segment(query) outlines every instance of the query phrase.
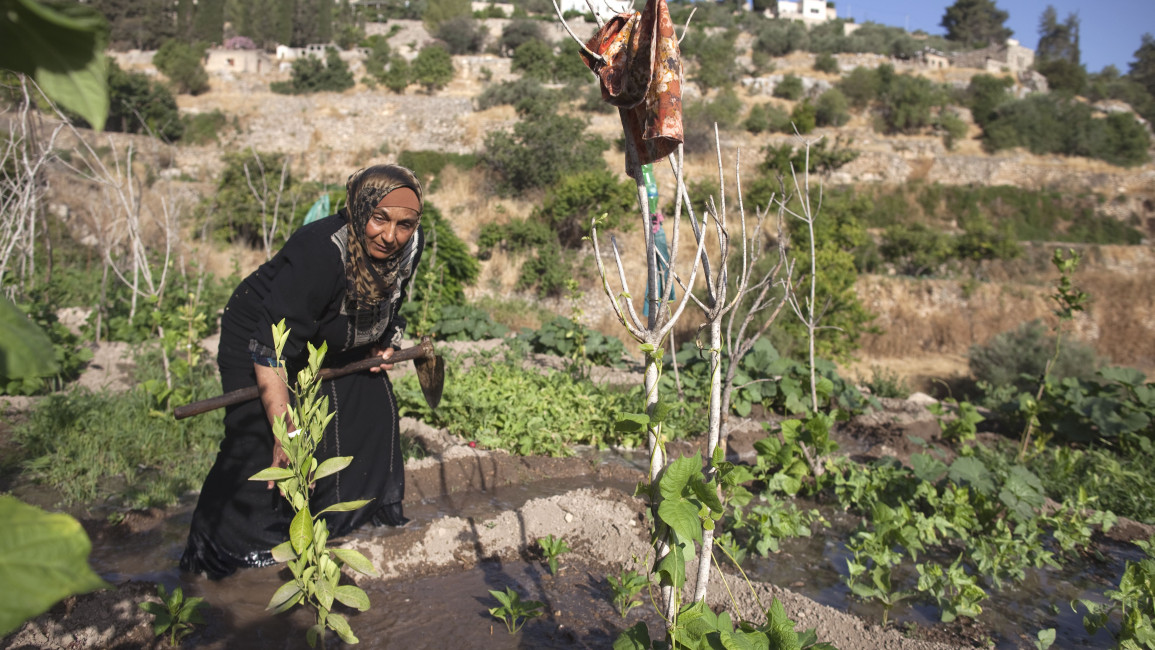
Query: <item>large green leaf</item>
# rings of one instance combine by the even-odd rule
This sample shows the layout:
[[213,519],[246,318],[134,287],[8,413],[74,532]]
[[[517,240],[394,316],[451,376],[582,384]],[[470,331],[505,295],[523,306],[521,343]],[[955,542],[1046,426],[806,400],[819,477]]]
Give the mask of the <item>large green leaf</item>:
[[669,499],[678,497],[687,486],[695,472],[701,473],[702,461],[700,454],[696,453],[691,457],[681,457],[671,462],[663,471],[659,479],[659,489],[663,498]]
[[33,0],[0,0],[0,67],[31,75],[48,96],[66,108],[78,114],[98,130],[103,129],[109,108],[107,85],[107,60],[104,54],[106,35],[105,20],[95,9],[81,5],[70,6],[65,10],[52,9]]
[[366,575],[377,576],[377,571],[370,561],[360,552],[352,549],[336,548],[329,548],[328,551],[330,553],[346,565],[355,570]]
[[313,536],[312,519],[308,508],[306,507],[297,512],[290,525],[290,539],[294,551],[300,556],[313,541]]
[[0,298],[0,377],[11,379],[52,376],[58,372],[52,343],[44,332],[6,298]]
[[652,643],[648,631],[648,627],[644,621],[640,621],[630,628],[624,631],[615,641],[613,645],[613,650],[650,650]]
[[698,508],[684,498],[663,500],[658,509],[658,516],[664,522],[683,539],[691,539],[697,542],[701,542],[701,522],[698,516]]
[[88,567],[87,559],[91,549],[90,541],[78,521],[65,514],[52,514],[23,503],[11,496],[0,496],[0,586],[0,638],[15,629],[26,619],[44,612],[56,602],[70,595],[88,592],[108,585]]

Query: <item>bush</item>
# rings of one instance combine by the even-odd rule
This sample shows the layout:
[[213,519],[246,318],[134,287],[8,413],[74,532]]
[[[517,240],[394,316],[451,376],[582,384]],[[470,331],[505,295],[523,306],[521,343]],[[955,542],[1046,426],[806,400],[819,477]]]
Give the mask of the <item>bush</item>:
[[823,93],[818,97],[815,107],[815,116],[817,125],[839,127],[849,121],[848,104],[846,97],[836,87]]
[[402,93],[408,86],[412,78],[412,72],[409,64],[402,56],[395,56],[390,59],[388,66],[381,75],[380,80],[389,90],[395,93]]
[[565,39],[561,45],[557,55],[554,59],[553,79],[558,82],[572,84],[577,83],[584,84],[594,79],[593,75],[580,55],[581,49],[577,43],[570,39]]
[[446,43],[450,54],[459,55],[480,52],[485,39],[486,33],[484,27],[480,26],[472,17],[458,16],[442,22],[436,31],[436,38]]
[[735,44],[738,32],[732,29],[717,34],[707,34],[703,29],[694,29],[689,32],[683,51],[692,53],[697,66],[690,78],[699,88],[704,93],[712,89],[720,89],[729,88],[738,77],[738,68],[736,62]]
[[511,64],[511,70],[521,72],[524,78],[528,78],[543,82],[552,82],[554,67],[554,55],[551,46],[541,40],[530,40],[519,46],[514,52]]
[[325,63],[310,55],[293,61],[291,71],[291,79],[287,82],[274,82],[270,84],[270,90],[283,94],[308,94],[316,92],[341,92],[353,86],[355,82],[350,71],[335,49],[331,48],[327,51]]
[[[213,219],[211,227],[206,229],[214,237],[229,242],[242,242],[253,248],[263,248],[261,224],[261,209],[249,186],[245,171],[246,165],[254,186],[258,188],[265,186],[275,189],[280,186],[282,166],[285,158],[283,154],[245,151],[233,153],[226,153],[222,158],[224,165],[215,193],[205,202],[211,202],[211,208],[207,212]],[[282,205],[291,204],[291,200],[286,200],[294,190],[294,181],[290,173],[285,179],[285,195],[281,200]],[[283,237],[273,242],[275,250],[283,241]],[[280,232],[284,236],[287,229],[282,228]],[[264,169],[264,179],[260,176]],[[259,158],[259,166],[255,156]]]
[[795,101],[801,98],[803,93],[803,84],[800,78],[792,74],[786,74],[782,80],[776,84],[773,90],[773,96],[784,99]]
[[174,39],[165,42],[154,55],[153,62],[159,71],[168,77],[178,93],[195,95],[203,93],[209,89],[208,76],[201,63],[201,59],[204,48],[181,42]]
[[549,231],[555,233],[558,243],[567,248],[578,248],[589,230],[591,218],[606,215],[606,220],[602,227],[609,230],[626,230],[633,224],[629,219],[637,213],[637,186],[631,181],[620,181],[608,170],[603,168],[566,175],[547,195],[542,205],[533,211],[531,219],[543,222]]
[[1059,154],[1097,158],[1122,166],[1135,166],[1146,162],[1151,139],[1130,113],[1115,113],[1104,119],[1094,117],[1091,108],[1085,104],[1048,95],[1031,95],[1024,99],[1005,103],[999,107],[984,129],[984,144],[990,150],[994,150],[1022,146],[1037,154]]
[[1011,98],[1007,91],[1014,81],[1008,77],[996,77],[984,74],[973,76],[966,90],[966,105],[971,109],[973,118],[976,124],[984,126],[994,117],[996,109]]
[[751,133],[772,132],[787,132],[791,131],[790,117],[783,109],[771,104],[753,105],[742,127]]
[[519,47],[527,42],[534,40],[545,41],[539,21],[521,19],[513,21],[506,25],[499,40],[499,45],[502,55],[511,56]]
[[206,144],[218,141],[218,135],[227,123],[227,116],[217,108],[207,113],[188,114],[181,116],[184,131],[182,141],[187,144]]
[[860,110],[867,107],[877,98],[880,88],[880,79],[877,71],[858,66],[838,82],[837,86],[853,107]]
[[742,103],[732,89],[725,89],[712,100],[699,100],[685,105],[684,114],[684,147],[686,152],[699,152],[712,151],[714,147],[714,124],[722,131],[736,126],[741,115]]
[[[985,344],[972,346],[968,352],[968,363],[971,374],[976,380],[986,382],[995,387],[1004,386],[1014,386],[1018,391],[1033,392],[1037,389],[1047,363],[1055,351],[1055,338],[1041,321],[1035,320],[1021,324],[1013,330],[998,334]],[[1050,377],[1057,381],[1067,377],[1072,377],[1085,380],[1093,377],[1098,364],[1095,352],[1088,346],[1065,336],[1058,358],[1050,370]]]
[[422,48],[413,63],[411,73],[413,81],[422,85],[428,93],[443,88],[454,78],[454,70],[451,56],[443,44],[433,43]]
[[487,86],[479,96],[477,100],[478,110],[485,110],[494,106],[503,105],[517,106],[521,104],[527,108],[524,112],[535,113],[540,112],[529,108],[530,105],[551,106],[557,102],[557,95],[554,91],[547,89],[536,79],[524,77],[516,80],[507,81]]
[[956,142],[961,139],[965,138],[967,131],[967,125],[957,114],[952,111],[944,110],[940,114],[938,120],[938,127],[944,132],[943,137],[944,146],[949,150],[953,150]]
[[754,50],[776,57],[784,56],[793,51],[807,49],[809,40],[807,29],[802,23],[789,20],[774,19],[765,21],[757,32],[753,46]]
[[376,34],[369,37],[361,44],[369,50],[365,63],[366,72],[377,80],[383,82],[390,63],[391,50],[387,40],[384,35]]
[[182,137],[184,129],[175,100],[167,88],[163,85],[152,81],[145,75],[122,70],[114,60],[110,59],[108,80],[109,112],[105,127],[108,131],[130,133],[148,133],[167,141],[176,141]]
[[932,108],[941,103],[943,99],[939,90],[934,84],[925,78],[908,75],[896,75],[881,97],[881,115],[887,131],[891,133],[914,133],[931,124]]
[[932,273],[953,255],[954,251],[950,237],[938,230],[919,223],[909,225],[895,224],[885,230],[879,250],[884,259],[894,264],[898,273],[916,277]]
[[602,152],[610,147],[601,136],[590,136],[585,131],[587,122],[578,118],[546,113],[525,116],[513,127],[512,132],[501,131],[487,134],[481,158],[495,178],[498,191],[504,194],[520,194],[530,189],[543,188],[556,184],[564,175],[605,168]]
[[826,73],[835,74],[839,72],[839,66],[837,60],[832,54],[826,53],[822,53],[816,57],[814,68],[817,71]]
[[434,192],[439,180],[439,175],[446,166],[451,165],[463,170],[471,169],[477,165],[477,156],[473,154],[459,154],[427,150],[414,151],[406,150],[397,155],[397,164],[409,168],[421,180],[425,193]]
[[791,121],[793,125],[797,130],[799,134],[807,134],[815,129],[817,117],[817,111],[814,105],[807,100],[797,104],[791,114]]

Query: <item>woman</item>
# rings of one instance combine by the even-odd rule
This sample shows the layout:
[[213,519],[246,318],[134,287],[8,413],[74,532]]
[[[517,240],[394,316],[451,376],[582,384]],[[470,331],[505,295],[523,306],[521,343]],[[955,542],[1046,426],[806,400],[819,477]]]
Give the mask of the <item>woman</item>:
[[337,474],[317,481],[312,502],[314,512],[337,502],[372,498],[370,505],[356,511],[326,515],[332,537],[342,535],[367,522],[397,526],[407,522],[402,513],[404,482],[397,409],[390,381],[382,369],[400,343],[406,324],[398,313],[423,248],[421,187],[412,171],[396,165],[380,165],[357,171],[347,180],[348,207],[297,230],[278,254],[242,282],[227,303],[222,319],[218,360],[224,392],[257,384],[261,398],[226,409],[224,441],[200,494],[180,568],[216,579],[232,574],[237,568],[272,564],[271,548],[288,539],[288,525],[294,513],[272,484],[247,479],[269,465],[287,466],[287,458],[272,434],[272,422],[287,409],[290,394],[279,377],[270,326],[284,318],[291,333],[283,351],[284,368],[292,379],[307,359],[307,342],[329,344],[324,366],[340,366],[370,355],[382,356],[382,365],[369,372],[350,375],[323,383],[322,390],[335,414],[314,454],[319,461],[332,456],[353,456],[352,464]]

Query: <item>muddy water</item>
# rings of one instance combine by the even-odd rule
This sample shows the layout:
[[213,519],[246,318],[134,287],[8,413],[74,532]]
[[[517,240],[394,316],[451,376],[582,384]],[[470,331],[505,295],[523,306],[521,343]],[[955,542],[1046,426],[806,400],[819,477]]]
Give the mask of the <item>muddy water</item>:
[[[1103,592],[1116,586],[1127,561],[1139,561],[1143,554],[1133,545],[1104,540],[1099,558],[1079,558],[1058,569],[1027,569],[1024,581],[999,591],[987,587],[990,598],[982,602],[981,623],[993,637],[994,647],[1003,650],[1034,646],[1035,634],[1042,629],[1055,628],[1057,640],[1051,648],[1077,650],[1112,647],[1113,640],[1105,629],[1093,636],[1087,634],[1082,624],[1084,609],[1073,612],[1069,603],[1082,598],[1104,603]],[[884,608],[873,602],[864,602],[852,595],[841,579],[847,574],[847,560],[853,556],[845,547],[845,541],[858,522],[858,518],[827,506],[818,508],[831,524],[831,528],[815,528],[814,537],[783,540],[778,554],[763,558],[751,553],[743,564],[751,579],[785,586],[820,603],[852,613],[866,621],[881,622]],[[898,625],[929,627],[940,623],[940,610],[935,606],[914,600],[902,601],[891,610],[888,618]],[[917,581],[918,574],[911,566],[908,572],[896,568],[893,578],[897,587],[912,587]],[[920,556],[920,560],[950,564],[955,557]],[[800,501],[799,508],[815,507]]]
[[[537,561],[482,562],[468,569],[452,567],[392,582],[361,580],[374,606],[368,613],[350,613],[351,624],[366,648],[496,648],[609,647],[620,631],[647,616],[651,631],[661,627],[649,606],[637,607],[624,622],[613,609],[605,569],[566,565],[563,555],[560,575],[551,577]],[[160,525],[142,534],[94,538],[93,566],[113,583],[130,579],[184,586],[187,593],[204,597],[213,609],[193,639],[197,647],[218,648],[249,647],[276,648],[303,647],[303,634],[312,622],[303,610],[272,618],[263,609],[269,597],[287,576],[276,567],[249,570],[220,582],[180,575],[176,567],[192,513],[190,504],[169,512]],[[1081,626],[1082,613],[1071,612],[1070,601],[1082,598],[1102,600],[1102,592],[1116,584],[1126,560],[1136,560],[1140,553],[1129,545],[1108,545],[1101,560],[1085,560],[1061,570],[1032,570],[1015,590],[997,593],[983,603],[982,626],[994,636],[995,648],[1033,647],[1031,639],[1038,630],[1054,626],[1058,639],[1054,648],[1103,648],[1112,644],[1106,631],[1089,638]],[[780,585],[837,609],[851,612],[868,621],[881,621],[881,607],[854,599],[841,581],[849,555],[843,543],[858,519],[823,505],[823,513],[833,527],[816,530],[815,537],[783,541],[781,552],[768,558],[749,557],[745,567],[751,579]],[[445,516],[487,521],[528,501],[594,485],[632,492],[633,484],[622,480],[596,480],[590,475],[460,492],[407,505],[408,529],[420,529]],[[524,598],[545,602],[546,616],[528,623],[515,637],[486,611],[497,604],[487,592],[514,586]],[[897,606],[889,616],[898,623],[929,627],[939,623],[936,608],[908,601]],[[384,539],[404,532],[388,528],[374,528],[356,532],[355,537]],[[645,463],[642,458],[604,460],[637,468]],[[896,575],[903,584],[913,583],[917,575]],[[948,563],[954,558],[933,558]]]
[[[563,554],[559,574],[552,577],[539,561],[483,562],[464,570],[455,567],[390,583],[364,579],[359,582],[369,595],[373,607],[367,613],[346,612],[363,648],[608,648],[623,629],[651,615],[650,628],[659,630],[661,623],[649,607],[637,607],[625,621],[614,610],[605,570],[567,565]],[[144,534],[94,538],[91,560],[94,569],[113,584],[130,579],[182,587],[188,595],[202,596],[212,608],[206,617],[207,624],[192,637],[197,648],[305,648],[304,632],[313,622],[301,608],[285,616],[271,617],[263,608],[272,594],[288,576],[286,569],[275,567],[247,570],[218,582],[181,574],[177,568],[191,516],[192,503],[172,511],[158,526]],[[576,477],[453,494],[405,506],[410,521],[405,530],[419,529],[442,517],[453,516],[485,521],[504,511],[517,509],[530,500],[557,495],[592,485],[591,477]],[[517,635],[510,636],[502,622],[490,616],[487,609],[498,604],[487,592],[508,587],[514,587],[524,599],[544,602],[544,615],[527,623]],[[398,529],[379,527],[360,530],[350,537],[382,539],[404,532]],[[633,483],[601,480],[596,485],[632,492]],[[633,463],[617,458],[614,463]]]

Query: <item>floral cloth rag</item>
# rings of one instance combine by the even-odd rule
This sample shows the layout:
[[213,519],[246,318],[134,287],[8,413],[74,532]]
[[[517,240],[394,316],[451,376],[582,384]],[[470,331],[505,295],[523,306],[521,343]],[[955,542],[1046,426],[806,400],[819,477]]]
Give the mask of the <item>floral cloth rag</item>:
[[[678,42],[665,0],[648,0],[642,12],[622,13],[611,18],[587,43],[587,48],[603,57],[604,63],[582,53],[583,60],[599,79],[603,100],[620,108],[625,135],[635,146],[639,159],[637,165],[652,163],[672,153],[683,140],[681,89],[683,75]],[[627,155],[626,170],[631,177],[635,174]]]

